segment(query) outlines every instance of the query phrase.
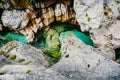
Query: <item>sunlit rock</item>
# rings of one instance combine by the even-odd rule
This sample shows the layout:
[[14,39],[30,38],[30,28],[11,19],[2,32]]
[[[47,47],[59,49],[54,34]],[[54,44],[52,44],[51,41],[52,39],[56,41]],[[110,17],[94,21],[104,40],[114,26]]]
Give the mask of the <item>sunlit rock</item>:
[[1,20],[2,20],[3,25],[12,29],[16,30],[23,29],[25,26],[26,28],[27,23],[28,25],[29,19],[29,18],[26,12],[19,10],[4,10],[2,14]]
[[106,26],[102,26],[102,27],[98,29],[94,29],[90,30],[91,36],[92,39],[95,45],[94,46],[102,50],[104,54],[105,55],[110,58],[114,60],[115,60],[115,53],[114,49],[119,48],[120,46],[120,36],[119,38],[120,33],[119,28],[120,30],[120,24],[119,26],[120,22],[119,20],[115,20],[111,25]]
[[96,80],[101,79],[105,80],[104,79],[108,80],[113,78],[118,79],[119,79],[120,69],[120,64],[117,63],[101,55],[103,54],[103,53],[97,49],[90,46],[86,45],[80,40],[73,36],[74,37],[66,37],[62,42],[62,46],[61,51],[63,55],[62,56],[61,60],[56,64],[51,67],[54,70],[65,76],[66,76],[70,79],[75,80],[86,80],[91,79]]
[[[9,63],[7,64],[11,65],[10,64],[14,63],[23,65],[27,64],[32,65],[39,65],[37,66],[41,65],[48,66],[49,65],[47,61],[46,62],[45,57],[42,51],[40,50],[38,50],[33,47],[23,44],[19,42],[13,41],[10,42],[4,46],[0,49],[2,51],[4,51],[4,53],[2,57],[4,57],[0,60],[3,61],[4,60],[8,61],[11,60],[9,61],[13,63]],[[13,59],[14,56],[13,55],[17,56]],[[7,62],[1,62],[3,63],[7,63]],[[6,64],[2,64],[4,65]]]
[[97,29],[102,25],[107,25],[113,22],[118,16],[119,15],[117,3],[116,4],[115,0],[90,0],[92,1],[84,0],[80,1],[82,0],[75,0],[74,3],[74,9],[76,13],[76,18],[79,24],[82,31],[89,31],[91,29]]

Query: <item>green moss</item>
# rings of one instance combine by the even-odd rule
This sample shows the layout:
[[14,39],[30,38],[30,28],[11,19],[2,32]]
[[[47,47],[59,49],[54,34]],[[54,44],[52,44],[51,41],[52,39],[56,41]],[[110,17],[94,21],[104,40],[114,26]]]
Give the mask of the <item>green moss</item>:
[[8,57],[11,61],[12,60],[16,59],[16,55],[11,55]]
[[78,44],[77,48],[81,48],[80,44],[79,46]]
[[15,46],[10,46],[9,50],[8,48],[8,52],[9,52],[15,48],[17,47]]
[[7,59],[10,55],[8,54],[4,54],[4,55]]
[[51,66],[55,64],[56,63],[52,60],[49,61],[49,66]]
[[3,55],[5,52],[2,50],[0,50],[0,55]]
[[87,11],[85,16],[87,17],[87,18],[88,23],[91,19],[92,18],[88,15]]
[[45,42],[43,43],[44,42],[40,43],[45,46],[42,48],[50,49],[48,50],[53,49],[58,49],[60,45],[59,38],[59,34],[56,30],[51,28],[52,29],[48,29],[50,30],[45,34],[44,33],[45,40],[44,38]]
[[114,0],[118,3],[120,3],[120,0]]
[[86,17],[88,17],[88,13],[86,13]]
[[110,8],[107,9],[109,10],[107,11],[112,12],[112,9]]
[[29,61],[24,63],[26,64],[24,65],[27,65],[31,63],[33,61]]
[[47,55],[56,59],[59,59],[61,56],[60,48],[54,48],[56,49],[52,48],[51,49],[49,48],[44,49],[46,48],[42,49],[43,52]]
[[33,71],[29,70],[25,70],[27,71],[24,73],[29,74]]
[[90,17],[87,17],[87,18],[88,23],[91,19]]
[[[78,31],[80,30],[75,29],[74,30],[75,26],[64,24],[58,24],[56,25],[55,25],[47,31],[44,32],[41,38],[40,44],[40,48],[46,55],[50,57],[51,61],[50,59],[50,65],[52,65],[58,61],[59,61],[59,60],[61,57],[61,53],[60,51],[61,47],[61,43],[64,38],[76,36],[78,38],[86,44],[91,45],[93,45],[93,43],[91,39],[90,38],[89,33],[85,33]],[[80,48],[81,46],[80,45],[76,46],[76,47]]]
[[22,58],[18,58],[17,61],[20,62],[24,62],[26,60]]
[[62,32],[74,29],[76,27],[71,25],[71,24],[64,23],[60,23],[62,24],[57,24],[53,26],[53,30],[54,29],[60,34]]

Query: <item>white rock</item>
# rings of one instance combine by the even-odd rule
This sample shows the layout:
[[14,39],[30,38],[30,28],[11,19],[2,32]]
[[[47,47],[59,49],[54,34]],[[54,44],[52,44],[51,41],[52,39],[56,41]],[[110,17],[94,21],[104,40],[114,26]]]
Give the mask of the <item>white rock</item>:
[[82,31],[89,31],[91,27],[92,28],[99,28],[101,20],[102,19],[104,10],[103,9],[103,0],[89,0],[91,1],[85,0],[74,0],[74,9],[76,13],[76,18],[79,24]]
[[[120,20],[116,20],[110,25],[106,26],[102,26],[102,27],[98,29],[94,29],[90,30],[91,36],[92,39],[95,45],[95,47],[96,47],[102,50],[105,55],[108,56],[113,59],[114,60],[116,59],[112,57],[114,55],[115,58],[115,54],[114,49],[119,48],[120,46],[120,30],[119,32],[120,28],[120,24],[119,26],[120,22]],[[111,57],[110,56],[111,54]]]
[[[16,59],[14,60],[9,60],[2,56],[0,56],[0,80],[11,80],[9,79],[14,80],[71,80],[65,76],[64,76],[58,72],[54,71],[55,70],[48,69],[48,64],[47,60],[46,60],[44,55],[40,50],[36,49],[33,47],[19,43],[20,42],[11,42],[13,43],[9,43],[1,48],[1,50],[6,51],[4,52],[8,52],[9,53],[5,53],[11,55],[16,55]],[[25,59],[25,61],[23,62],[17,62],[18,57],[19,58]],[[11,46],[16,46],[16,47],[12,49],[9,51],[10,47],[13,47]],[[25,64],[28,63],[28,62],[30,61],[30,63],[29,64]]]
[[56,4],[55,9],[55,16],[61,16],[61,15],[66,13],[67,9],[67,7],[63,4]]
[[74,0],[74,9],[76,13],[76,18],[79,24],[82,31],[90,31],[88,30],[98,28],[102,25],[107,25],[111,23],[117,18],[119,14],[118,7],[115,1],[116,0],[89,0],[91,1],[85,0]]
[[73,80],[86,80],[90,79],[93,80],[98,80],[98,79],[102,80],[106,79],[107,80],[111,79],[112,77],[116,77],[118,76],[119,78],[120,70],[120,64],[118,64],[107,58],[101,55],[102,54],[103,54],[102,52],[90,46],[84,44],[78,39],[74,37],[67,37],[67,38],[63,40],[62,44],[62,48],[61,50],[63,54],[62,58],[58,63],[51,67],[54,70]]
[[[9,61],[8,60],[4,60],[6,59],[0,61],[0,62],[8,64],[27,64],[25,63],[30,62],[30,65],[39,65],[37,66],[41,65],[48,66],[49,64],[46,60],[44,55],[42,51],[30,46],[22,44],[20,42],[12,41],[14,42],[10,42],[1,48],[1,50],[6,51],[4,52],[9,52],[6,54],[12,55],[16,55],[16,59],[8,62]],[[20,59],[24,59],[24,61],[20,63],[18,60]],[[6,62],[4,61],[8,61]]]
[[16,30],[23,29],[25,26],[26,28],[26,24],[27,25],[29,21],[29,17],[28,17],[26,12],[18,10],[4,10],[2,14],[1,20],[2,20],[3,25]]

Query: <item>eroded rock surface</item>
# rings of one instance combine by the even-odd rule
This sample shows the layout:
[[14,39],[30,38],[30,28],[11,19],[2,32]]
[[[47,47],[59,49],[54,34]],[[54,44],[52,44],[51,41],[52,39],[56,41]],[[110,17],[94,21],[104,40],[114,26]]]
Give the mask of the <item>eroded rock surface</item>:
[[[45,27],[49,28],[49,24],[53,22],[55,20],[63,22],[70,20],[70,23],[74,23],[78,22],[82,31],[89,31],[91,35],[93,41],[96,48],[86,45],[81,41],[74,36],[69,35],[68,37],[65,37],[61,44],[62,44],[61,53],[62,51],[62,57],[58,63],[50,67],[46,67],[50,64],[47,60],[47,59],[41,50],[36,49],[30,46],[24,45],[18,42],[15,42],[9,43],[1,48],[0,51],[0,79],[3,80],[37,80],[90,80],[88,79],[95,80],[115,80],[119,80],[120,78],[120,64],[117,63],[109,59],[111,59],[115,60],[115,54],[114,49],[119,48],[120,46],[120,36],[119,38],[120,32],[119,33],[120,25],[119,27],[120,21],[120,11],[119,7],[120,5],[120,1],[118,0],[74,0],[74,10],[64,3],[58,3],[54,5],[55,9],[52,8],[54,7],[48,7],[49,6],[54,3],[54,2],[49,5],[40,5],[42,4],[35,5],[37,9],[42,7],[43,9],[40,11],[42,15],[39,15],[39,17],[35,17],[40,13],[34,13],[32,6],[25,1],[25,5],[23,1],[23,0],[19,3],[23,4],[17,6],[18,0],[15,3],[15,0],[10,0],[10,2],[6,0],[1,0],[0,2],[4,2],[4,5],[0,3],[0,7],[4,9],[18,9],[29,8],[28,12],[27,11],[21,10],[4,10],[1,18],[2,20],[0,28],[1,31],[3,26],[5,26],[16,30],[20,30],[18,32],[26,36],[28,41],[28,42],[32,42],[34,38],[34,34],[37,33],[38,29]],[[31,23],[29,24],[28,25],[29,19],[30,17]],[[12,3],[13,7],[10,7]],[[50,39],[50,36],[48,36],[48,39]],[[28,15],[27,13],[31,16],[26,16]],[[75,21],[74,16],[76,19],[76,20]]]
[[73,80],[89,80],[87,79],[95,80],[104,79],[108,80],[113,77],[120,77],[120,65],[115,62],[114,62],[111,60],[101,55],[103,54],[103,53],[97,49],[94,48],[90,46],[83,44],[81,41],[74,37],[66,37],[66,39],[64,39],[62,43],[62,47],[61,50],[63,54],[62,58],[58,63],[51,67],[52,69],[69,78]]
[[114,49],[115,49],[120,47],[120,36],[119,38],[120,33],[119,28],[120,30],[120,26],[119,23],[120,25],[120,20],[115,20],[111,25],[105,26],[98,29],[94,29],[90,30],[91,36],[93,41],[95,45],[95,47],[96,47],[102,50],[105,56],[106,56],[114,60],[115,60],[115,53]]
[[117,3],[116,4],[115,0],[90,0],[92,1],[84,0],[80,1],[82,0],[74,0],[74,9],[76,13],[76,18],[78,22],[81,27],[80,27],[82,31],[89,31],[91,29],[98,28],[102,25],[106,25],[111,23],[118,17],[119,13]]
[[26,12],[19,10],[4,10],[2,14],[1,20],[2,20],[3,25],[9,27],[13,29],[19,29],[17,30],[22,29],[25,27],[26,27],[27,23],[28,25],[29,19],[28,14]]
[[[119,79],[120,75],[120,64],[117,63],[101,55],[103,54],[103,53],[97,49],[90,46],[86,45],[80,40],[77,37],[73,36],[69,36],[65,38],[63,38],[62,42],[62,46],[61,50],[62,54],[62,57],[58,63],[50,67],[45,67],[48,66],[48,62],[47,59],[41,51],[30,46],[24,45],[16,41],[11,43],[11,42],[1,48],[0,54],[1,54],[0,59],[0,79],[3,80],[10,80],[8,79],[17,80],[21,80],[19,79],[25,80],[29,79],[30,80],[70,80],[85,80],[92,79],[96,80],[100,79],[113,80]],[[4,51],[4,54],[2,54],[1,55],[2,51]],[[8,53],[10,55],[7,57]],[[12,56],[15,55],[16,55],[16,57]]]
[[[2,63],[7,63],[5,62],[8,61],[12,62],[13,65],[13,63],[20,64],[25,64],[29,63],[31,65],[39,65],[37,66],[41,65],[48,66],[49,65],[47,61],[46,60],[45,56],[44,56],[42,51],[38,50],[33,47],[22,44],[20,42],[16,42],[12,41],[14,42],[10,42],[6,45],[1,48],[1,51],[4,51],[3,55],[0,57],[1,59],[2,57],[1,61],[6,61],[4,62]],[[4,65],[6,64],[2,64]]]

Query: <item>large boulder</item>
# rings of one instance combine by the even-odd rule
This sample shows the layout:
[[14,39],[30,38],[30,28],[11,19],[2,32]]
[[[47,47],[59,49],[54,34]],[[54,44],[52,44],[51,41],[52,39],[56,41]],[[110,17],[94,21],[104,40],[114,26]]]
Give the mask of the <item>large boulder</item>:
[[73,35],[68,35],[68,37],[62,38],[61,37],[62,45],[61,51],[62,53],[62,57],[59,62],[54,65],[50,67],[47,67],[48,65],[47,57],[39,50],[34,48],[29,45],[22,44],[16,41],[10,42],[4,46],[0,49],[0,79],[3,80],[10,80],[8,79],[17,80],[59,80],[86,80],[90,79],[99,80],[103,79],[110,80],[115,80],[120,78],[120,65],[117,63],[107,58],[102,55],[103,53],[97,49],[85,44],[79,39]]
[[58,63],[51,67],[51,69],[52,69],[69,78],[69,79],[76,80],[89,80],[87,79],[94,80],[104,79],[109,80],[112,78],[118,78],[119,80],[120,74],[120,64],[117,63],[101,55],[103,54],[103,53],[97,49],[94,48],[90,46],[86,45],[81,41],[73,36],[71,37],[67,37],[63,40],[62,45],[61,51],[63,54],[62,58]]
[[0,70],[0,75],[1,73],[0,78],[2,80],[11,80],[9,79],[14,80],[70,80],[70,79],[62,75],[55,71],[48,69],[41,65],[42,66],[30,65],[7,65],[3,66]]
[[[100,49],[104,54],[106,56],[114,60],[115,60],[115,49],[120,47],[120,35],[119,37],[120,33],[120,30],[119,32],[120,27],[119,23],[120,25],[120,20],[115,20],[111,25],[105,26],[102,27],[98,29],[94,29],[90,30],[92,41],[93,39],[94,45],[94,46]],[[114,58],[113,56],[114,54]]]
[[113,22],[118,16],[119,14],[118,7],[115,1],[116,0],[90,0],[92,1],[84,0],[74,0],[74,9],[76,13],[76,18],[79,24],[82,31],[90,31],[88,30],[98,28],[102,25],[106,25]]
[[30,16],[29,18],[27,12],[20,10],[4,10],[2,14],[1,18],[3,25],[16,30],[19,29],[17,30],[22,29],[25,27],[26,27],[27,23],[28,24]]
[[14,42],[10,42],[4,46],[0,49],[0,80],[11,80],[9,79],[14,80],[69,80],[68,78],[64,76],[53,70],[48,69],[49,62],[47,61],[47,57],[45,56],[41,50],[35,49],[36,48],[29,46],[31,45],[26,45],[19,42],[13,41]]
[[[41,65],[48,66],[49,64],[47,60],[46,61],[47,57],[46,58],[42,51],[28,45],[23,44],[19,42],[13,41],[12,41],[8,43],[0,49],[1,54],[3,51],[3,54],[0,58],[1,58],[0,62],[5,64],[2,65],[7,65],[4,63],[10,64],[14,64],[12,63],[19,64],[25,64],[29,63],[31,65],[39,65],[37,66]],[[3,61],[5,62],[2,62]],[[6,62],[7,61],[9,62]]]

